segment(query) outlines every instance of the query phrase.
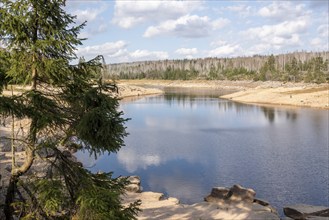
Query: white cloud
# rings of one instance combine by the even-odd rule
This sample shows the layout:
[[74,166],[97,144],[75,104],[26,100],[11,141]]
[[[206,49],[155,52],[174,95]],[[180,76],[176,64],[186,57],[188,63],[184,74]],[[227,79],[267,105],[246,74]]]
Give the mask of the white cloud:
[[86,21],[91,22],[97,19],[98,16],[106,10],[106,7],[102,7],[100,8],[93,8],[83,9],[85,10],[80,9],[73,11],[72,14],[77,16],[77,20],[78,22],[82,22]]
[[141,50],[137,50],[132,52],[128,55],[135,60],[146,60],[163,59],[167,59],[169,57],[167,52],[161,51],[155,51]]
[[198,53],[198,52],[197,48],[182,48],[178,49],[174,52],[180,55],[186,55],[184,56],[194,55]]
[[224,45],[228,43],[227,42],[223,40],[216,40],[218,41],[214,41],[210,43],[210,46],[215,47],[219,47]]
[[220,29],[224,27],[230,23],[230,20],[225,18],[220,18],[218,19],[217,19],[213,21],[212,20],[212,25],[213,29]]
[[309,21],[307,17],[303,17],[305,18],[293,21],[285,21],[275,25],[264,25],[260,27],[251,28],[244,32],[245,37],[256,40],[264,44],[272,45],[276,48],[279,49],[284,46],[295,46],[301,44],[300,35],[306,31],[309,25]]
[[250,15],[251,13],[252,7],[247,5],[241,4],[239,5],[234,5],[225,7],[224,10],[227,10],[238,13],[239,15],[244,17]]
[[229,19],[219,19],[212,21],[206,16],[201,17],[197,15],[186,15],[181,17],[176,20],[168,20],[161,23],[157,26],[151,26],[144,32],[144,37],[151,37],[161,35],[171,35],[180,37],[191,38],[196,38],[205,37],[209,35],[211,30],[218,29],[224,26],[229,23]]
[[202,6],[202,1],[116,1],[114,8],[114,16],[112,20],[113,23],[123,28],[129,28],[141,23],[148,21],[157,22],[169,19],[175,19],[198,9]]
[[310,42],[312,46],[317,47],[318,47],[323,44],[322,39],[319,38],[315,38],[310,41],[312,42]]
[[260,43],[258,44],[253,45],[247,50],[246,50],[244,55],[249,56],[257,55],[260,54],[264,54],[264,51],[267,56],[269,53],[273,53],[273,46],[270,44],[264,43]]
[[324,8],[328,9],[329,5],[329,2],[325,0],[313,0],[311,1],[310,2],[310,6],[314,8]]
[[226,44],[209,51],[208,54],[208,56],[213,57],[232,56],[236,56],[241,49],[241,47],[237,44]]
[[163,51],[157,51],[141,50],[129,51],[127,48],[128,44],[124,41],[120,40],[115,42],[109,42],[99,45],[90,46],[82,47],[78,48],[77,53],[78,56],[83,56],[87,59],[90,59],[98,55],[103,55],[106,59],[106,61],[111,63],[118,62],[128,62],[148,60],[153,60],[168,59],[169,56],[167,52]]
[[327,39],[324,39],[326,40],[317,37],[315,38],[313,38],[310,42],[310,43],[315,50],[328,50],[329,46],[329,43]]
[[186,15],[176,20],[168,20],[164,22],[160,23],[160,25],[156,26],[151,26],[145,31],[144,36],[145,37],[151,37],[159,35],[171,35],[185,37],[189,37],[193,38],[198,37],[203,37],[208,35],[209,31],[207,27],[209,26],[209,20],[208,16],[200,17],[196,15]]
[[112,56],[126,48],[127,44],[125,41],[117,41],[115,42],[109,42],[99,45],[82,47],[78,48],[77,54],[80,56],[85,56],[85,57],[89,56],[93,56],[102,54],[104,56]]
[[296,19],[309,13],[306,9],[304,4],[298,4],[287,1],[276,1],[271,4],[265,7],[261,8],[258,12],[260,16],[269,18],[282,21],[286,20],[295,19]]
[[320,36],[324,38],[328,38],[329,36],[329,25],[327,24],[324,24],[320,25],[317,29],[317,30]]

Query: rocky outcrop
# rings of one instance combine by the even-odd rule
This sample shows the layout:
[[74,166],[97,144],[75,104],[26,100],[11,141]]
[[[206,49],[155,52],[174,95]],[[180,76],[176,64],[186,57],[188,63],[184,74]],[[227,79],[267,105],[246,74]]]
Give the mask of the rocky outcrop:
[[130,176],[126,179],[131,183],[129,184],[125,187],[126,191],[130,192],[139,193],[143,190],[142,189],[140,182],[141,184],[140,177],[136,176]]
[[253,202],[255,198],[256,192],[252,189],[245,188],[239,185],[234,185],[234,186],[229,189],[230,188],[220,187],[216,187],[212,189],[211,194],[206,197],[204,201],[211,202],[217,202],[221,201],[226,202],[238,202],[253,203]]
[[293,205],[284,207],[283,210],[285,215],[292,219],[299,220],[328,220],[329,218],[329,207],[319,206],[315,206],[303,204],[296,204],[298,205]]
[[255,198],[256,192],[252,189],[243,187],[239,185],[235,185],[230,188],[222,187],[214,187],[209,196],[205,197],[205,201],[212,203],[220,204],[222,206],[230,206],[235,209],[241,206],[246,208],[250,210],[250,212],[247,219],[279,219],[277,210],[273,207],[267,202],[263,200]]
[[[281,220],[274,208],[272,208],[268,202],[259,199],[255,199],[255,190],[245,188],[239,185],[235,185],[231,188],[217,187],[213,188],[210,195],[206,197],[207,202],[202,202],[190,205],[184,204],[180,204],[179,200],[175,198],[166,198],[163,193],[149,192],[134,193],[128,192],[122,196],[123,200],[126,205],[137,200],[141,200],[141,211],[136,219],[207,219],[226,219],[249,220]],[[140,179],[134,176],[128,178],[132,180],[131,183],[140,184]]]

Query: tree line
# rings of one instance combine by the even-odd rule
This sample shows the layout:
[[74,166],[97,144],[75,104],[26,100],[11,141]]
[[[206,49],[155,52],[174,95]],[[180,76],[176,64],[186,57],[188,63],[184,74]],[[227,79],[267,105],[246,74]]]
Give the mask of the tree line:
[[310,82],[321,83],[325,82],[329,80],[329,52],[295,52],[287,54],[263,56],[257,55],[250,57],[224,58],[214,58],[174,60],[151,61],[113,64],[109,64],[106,77],[110,78],[129,79],[153,79],[176,80],[206,79],[211,80],[257,80],[265,81],[269,80],[276,81]]

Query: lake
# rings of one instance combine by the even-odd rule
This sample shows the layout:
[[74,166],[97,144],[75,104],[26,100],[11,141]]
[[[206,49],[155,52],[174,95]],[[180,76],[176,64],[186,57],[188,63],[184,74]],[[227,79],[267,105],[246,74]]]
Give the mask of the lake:
[[235,184],[254,189],[257,197],[269,201],[282,215],[282,206],[292,204],[302,203],[328,206],[329,179],[328,126],[328,111],[306,108],[265,107],[238,103],[217,98],[223,92],[214,90],[190,90],[170,89],[163,95],[141,97],[129,100],[122,100],[120,107],[126,117],[132,119],[126,123],[127,130],[130,134],[125,140],[126,145],[116,154],[100,156],[97,161],[81,153],[77,154],[92,171],[114,171],[114,176],[125,175],[137,175],[141,177],[143,190],[161,192],[167,195],[178,198],[181,202],[190,204],[202,201],[205,196],[210,193],[212,187],[219,186],[225,186],[230,187]]

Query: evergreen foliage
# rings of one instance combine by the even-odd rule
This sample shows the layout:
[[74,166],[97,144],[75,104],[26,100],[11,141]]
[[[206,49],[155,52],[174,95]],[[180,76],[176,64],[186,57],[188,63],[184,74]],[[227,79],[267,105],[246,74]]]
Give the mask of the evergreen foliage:
[[[123,138],[127,135],[124,124],[127,119],[122,118],[123,113],[117,110],[118,100],[106,94],[108,86],[103,84],[101,78],[102,64],[101,55],[90,61],[81,60],[77,65],[70,65],[71,61],[76,58],[75,51],[83,39],[78,39],[78,35],[85,23],[75,26],[74,17],[64,12],[65,0],[42,1],[38,0],[4,0],[1,5],[0,12],[0,39],[6,43],[6,50],[0,50],[0,91],[6,83],[20,83],[31,84],[30,88],[21,94],[8,97],[0,94],[0,114],[5,117],[11,115],[29,120],[28,134],[22,138],[15,140],[25,149],[26,159],[21,166],[13,167],[6,197],[5,211],[6,219],[22,218],[23,219],[134,219],[138,209],[138,201],[125,208],[121,204],[120,196],[124,191],[124,187],[128,182],[124,179],[112,178],[112,174],[94,174],[81,167],[79,163],[75,162],[63,151],[65,148],[85,150],[94,155],[116,152],[124,145]],[[47,171],[44,176],[32,175],[30,171],[37,157],[47,164]],[[54,153],[51,157],[41,155],[49,151]]]
[[222,58],[211,58],[187,60],[174,60],[152,61],[140,62],[124,64],[112,64],[108,66],[110,70],[108,75],[117,76],[122,79],[152,79],[185,80],[197,79],[220,80],[242,80],[267,81],[267,80],[288,82],[286,81],[299,82],[303,81],[308,82],[323,83],[329,81],[329,70],[328,72],[329,63],[328,52],[311,53],[298,52],[295,53],[279,55],[261,56],[256,55],[252,57]]

